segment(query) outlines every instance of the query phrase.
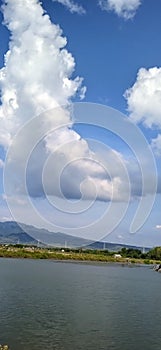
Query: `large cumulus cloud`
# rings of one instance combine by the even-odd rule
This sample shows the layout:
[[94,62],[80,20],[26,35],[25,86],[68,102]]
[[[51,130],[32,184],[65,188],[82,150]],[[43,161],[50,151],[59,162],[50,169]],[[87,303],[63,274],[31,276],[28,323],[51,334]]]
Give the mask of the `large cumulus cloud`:
[[[101,166],[98,158],[90,149],[87,142],[71,129],[72,121],[69,107],[72,99],[79,92],[82,99],[86,90],[82,85],[83,79],[79,77],[71,78],[75,68],[75,60],[65,47],[67,42],[59,26],[51,23],[49,16],[45,13],[39,1],[35,0],[6,0],[3,6],[4,22],[10,32],[10,38],[9,49],[5,56],[5,64],[0,73],[1,104],[0,109],[0,143],[7,150],[12,143],[16,133],[36,116],[42,114],[43,118],[36,127],[27,128],[23,136],[16,139],[15,151],[10,160],[13,164],[13,169],[15,181],[14,190],[19,193],[23,192],[21,181],[21,169],[26,166],[24,162],[26,152],[30,149],[36,134],[42,135],[45,129],[58,129],[45,136],[36,147],[30,159],[27,174],[28,184],[31,196],[42,196],[42,183],[41,178],[44,164],[48,157],[53,160],[49,163],[46,182],[46,189],[48,194],[61,195],[58,185],[58,180],[60,176],[59,170],[67,164],[71,164],[65,170],[62,185],[66,196],[79,197],[81,180],[86,199],[96,197],[100,200],[110,200],[112,196],[117,200],[125,200],[126,186],[121,170],[125,159],[118,160],[120,155],[112,150],[108,152],[106,156],[109,169],[116,169],[110,178],[105,169]],[[117,163],[117,168],[111,165]],[[71,168],[74,175],[71,178]]]

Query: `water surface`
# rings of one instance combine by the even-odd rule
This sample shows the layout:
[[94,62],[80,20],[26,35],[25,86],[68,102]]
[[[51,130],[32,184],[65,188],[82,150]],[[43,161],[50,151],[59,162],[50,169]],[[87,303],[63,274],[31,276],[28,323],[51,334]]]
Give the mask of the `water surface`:
[[139,350],[161,350],[161,274],[155,272],[148,267],[122,267],[117,265],[113,266],[106,264],[83,264],[67,262],[58,262],[42,260],[32,260],[0,259],[0,343],[9,343],[11,350]]

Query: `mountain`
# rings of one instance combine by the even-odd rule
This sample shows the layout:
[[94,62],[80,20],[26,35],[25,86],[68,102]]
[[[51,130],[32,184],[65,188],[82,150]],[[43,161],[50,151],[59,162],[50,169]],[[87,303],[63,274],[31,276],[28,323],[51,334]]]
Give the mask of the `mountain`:
[[[35,245],[46,246],[65,247],[69,247],[73,248],[82,247],[89,249],[107,249],[110,251],[118,251],[125,247],[125,248],[138,249],[142,250],[142,247],[120,244],[104,242],[93,242],[77,237],[58,232],[59,233],[54,233],[49,231],[45,229],[40,229],[30,225],[20,224],[12,221],[10,222],[0,222],[0,244],[20,244]],[[143,248],[147,251],[151,248]]]
[[45,246],[49,245],[59,247],[78,247],[83,245],[87,245],[91,243],[87,240],[78,237],[78,238],[73,236],[67,235],[63,233],[54,233],[49,231],[45,229],[40,229],[33,226],[23,224],[19,224],[13,221],[9,222],[0,222],[0,244],[18,244],[16,243],[23,244],[36,245],[41,244],[39,245]]
[[0,222],[0,244],[19,244],[17,243],[24,244],[37,245],[38,243],[39,242],[29,235],[24,231],[22,229],[17,223],[13,222]]

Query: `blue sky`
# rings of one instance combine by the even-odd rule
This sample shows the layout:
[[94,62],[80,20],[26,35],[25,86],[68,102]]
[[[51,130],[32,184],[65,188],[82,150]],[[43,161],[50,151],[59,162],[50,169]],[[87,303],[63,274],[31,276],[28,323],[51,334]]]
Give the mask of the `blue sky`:
[[160,1],[155,1],[149,0],[143,1],[134,18],[130,20],[125,20],[119,17],[113,12],[101,11],[96,0],[92,1],[77,2],[83,4],[87,12],[86,15],[80,15],[72,14],[64,7],[58,3],[53,4],[49,1],[43,1],[44,7],[50,15],[52,20],[60,25],[68,39],[67,46],[74,56],[76,63],[76,68],[75,73],[84,77],[84,81],[87,88],[85,100],[90,101],[107,104],[124,112],[126,111],[127,106],[123,95],[126,89],[134,83],[138,69],[142,67],[148,68],[154,66],[160,66],[161,48],[159,40],[159,33],[161,32],[160,23],[160,16],[161,6]]
[[[68,0],[43,0],[41,5],[50,19],[47,24],[43,19],[39,2],[32,0],[30,5],[24,0],[24,9],[21,9],[21,1],[7,0],[7,4],[1,15],[0,35],[1,101],[0,117],[2,117],[0,158],[3,160],[8,149],[16,153],[17,160],[13,160],[13,167],[6,171],[9,180],[9,170],[15,174],[15,179],[12,184],[12,196],[21,196],[20,209],[17,205],[14,213],[19,221],[28,222],[30,213],[26,207],[23,211],[24,190],[21,194],[17,179],[22,177],[20,166],[24,160],[23,147],[29,151],[28,147],[32,144],[31,130],[23,130],[12,150],[10,142],[18,131],[36,115],[56,107],[79,101],[92,103],[106,105],[108,117],[115,118],[113,112],[108,107],[116,108],[119,118],[123,118],[120,112],[143,133],[153,151],[158,171],[158,179],[160,172],[161,138],[161,117],[160,113],[161,101],[161,45],[159,40],[161,33],[160,21],[161,5],[160,1],[119,0],[81,0],[76,2]],[[135,234],[130,234],[130,225],[140,200],[141,184],[138,164],[133,152],[124,140],[105,129],[87,125],[89,118],[88,108],[82,111],[81,123],[55,132],[54,136],[45,137],[45,151],[42,144],[36,145],[28,162],[27,183],[32,202],[40,213],[50,222],[45,226],[51,230],[54,219],[54,229],[70,233],[71,227],[77,228],[77,235],[81,234],[81,225],[87,228],[97,216],[98,221],[105,211],[110,202],[110,184],[114,189],[114,205],[117,224],[112,234],[108,229],[107,241],[152,246],[161,244],[160,197],[160,181],[153,209],[141,229]],[[51,175],[63,168],[61,177],[63,193],[71,201],[80,199],[80,183],[84,181],[85,205],[84,214],[65,213],[61,210],[50,208],[44,198],[44,190],[41,179],[44,163],[47,167],[45,189],[52,203],[55,197],[64,203],[55,180]],[[148,188],[144,198],[152,198],[151,184],[155,175],[153,169],[149,169],[150,161],[141,148],[139,152],[145,165]],[[124,169],[126,165],[132,188],[127,212],[119,223],[118,214],[125,205],[127,192]],[[5,201],[9,193],[4,193],[2,182],[3,167],[1,163],[1,182],[0,186],[1,196],[1,220],[11,219]],[[54,126],[61,125],[60,118],[68,124],[72,117],[64,114],[53,120]],[[9,32],[12,32],[12,46],[10,42],[10,54],[4,70],[4,55],[9,48]],[[30,223],[42,227],[45,223],[34,216]],[[100,226],[98,235],[93,233],[98,239],[105,235],[104,228]],[[87,203],[96,199],[95,205],[89,213]],[[100,109],[97,116],[102,126],[103,115]],[[70,169],[59,159],[62,154]],[[98,191],[95,199],[95,191],[90,182],[92,180]],[[70,56],[63,53],[61,47],[65,47]],[[104,170],[100,158],[105,156]],[[59,25],[63,32],[59,32],[55,25]],[[130,2],[134,12],[128,10]],[[62,37],[66,37],[66,46],[62,41]],[[25,17],[25,10],[31,18]],[[5,26],[3,22],[3,13],[5,17]],[[10,200],[8,205],[14,208]],[[104,174],[108,168],[109,175]],[[13,188],[19,191],[14,194]],[[50,161],[45,158],[47,153]]]

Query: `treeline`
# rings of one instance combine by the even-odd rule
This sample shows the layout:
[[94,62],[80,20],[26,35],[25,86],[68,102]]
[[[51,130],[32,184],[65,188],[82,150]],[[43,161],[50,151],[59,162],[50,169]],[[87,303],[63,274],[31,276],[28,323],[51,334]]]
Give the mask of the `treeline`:
[[146,260],[144,259],[151,260],[161,260],[161,247],[156,247],[152,249],[147,252],[144,252],[139,249],[129,248],[125,248],[125,247],[120,250],[121,251],[116,252],[107,250],[90,250],[84,249],[84,252],[88,253],[92,253],[91,252],[96,255],[101,253],[101,254],[109,256],[115,256],[116,254],[120,254],[122,258],[139,259],[141,259]]
[[122,257],[138,259],[144,259],[157,260],[161,260],[161,247],[156,247],[152,249],[145,253],[138,249],[126,248],[122,248],[119,253]]

